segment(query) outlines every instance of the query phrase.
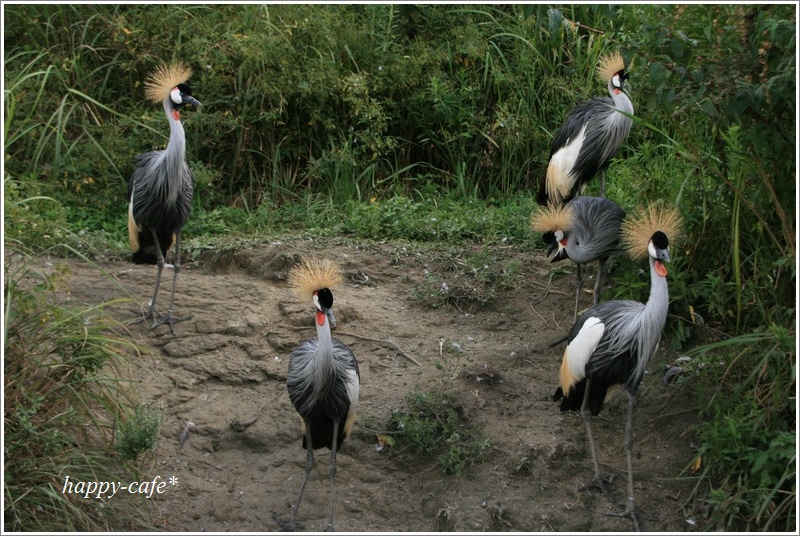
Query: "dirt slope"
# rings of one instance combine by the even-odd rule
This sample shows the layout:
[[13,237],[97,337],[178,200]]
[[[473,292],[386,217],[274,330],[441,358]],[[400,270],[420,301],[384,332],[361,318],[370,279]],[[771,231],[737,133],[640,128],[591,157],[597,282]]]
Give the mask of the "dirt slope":
[[[337,242],[321,243],[308,241],[258,246],[231,253],[208,252],[180,272],[175,312],[194,316],[176,325],[177,339],[163,326],[151,332],[143,323],[130,326],[131,337],[148,350],[137,373],[143,395],[165,411],[162,432],[151,471],[153,475],[175,476],[179,483],[153,501],[153,523],[168,531],[276,531],[271,512],[287,519],[298,492],[305,460],[298,419],[284,387],[290,349],[313,333],[310,304],[299,303],[284,281],[288,271],[301,253],[325,254],[341,262],[347,283],[335,293],[338,328],[335,335],[350,345],[359,360],[362,382],[357,421],[353,434],[340,452],[336,477],[335,522],[336,531],[632,531],[630,520],[602,515],[612,506],[600,493],[579,490],[593,476],[584,426],[578,414],[562,414],[551,400],[563,347],[547,344],[567,332],[572,321],[573,270],[550,278],[551,265],[540,252],[495,248],[496,266],[518,266],[517,282],[506,290],[487,287],[469,289],[468,261],[481,247],[444,252],[403,243]],[[635,493],[642,511],[653,518],[643,520],[643,530],[676,532],[694,529],[686,502],[692,483],[677,478],[693,453],[693,428],[696,418],[679,387],[661,385],[664,363],[675,358],[661,349],[651,364],[636,405]],[[435,458],[415,456],[407,449],[378,449],[377,432],[384,431],[393,410],[402,409],[409,391],[454,390],[471,425],[493,442],[486,456],[459,477],[441,472]],[[143,307],[150,297],[156,268],[119,261],[100,264],[110,277],[79,261],[50,260],[70,264],[72,300],[94,304],[132,295]],[[625,494],[625,398],[621,396],[594,421],[599,457],[606,471],[618,473],[611,490],[621,500]],[[324,530],[327,511],[327,450],[321,450],[298,519],[308,531]],[[432,308],[414,298],[427,288],[430,302],[438,300],[441,280],[473,297],[494,292],[486,304],[464,299]],[[198,427],[179,450],[178,434],[188,419]],[[134,302],[113,307],[120,319],[135,318]],[[166,271],[161,307],[165,308],[173,272]],[[591,294],[583,295],[584,307],[591,303]],[[493,272],[491,261],[481,269]]]

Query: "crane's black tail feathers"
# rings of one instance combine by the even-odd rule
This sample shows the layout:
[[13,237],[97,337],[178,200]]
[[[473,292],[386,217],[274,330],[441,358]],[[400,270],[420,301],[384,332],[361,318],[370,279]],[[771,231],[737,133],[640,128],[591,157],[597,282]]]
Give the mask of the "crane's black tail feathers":
[[[331,449],[333,442],[333,423],[329,420],[314,420],[306,423],[306,426],[310,426],[311,434],[312,448],[315,450],[325,447]],[[345,428],[345,422],[340,422],[337,435],[337,453],[346,438]],[[304,449],[307,449],[307,440],[304,433],[302,445]]]
[[[145,231],[138,233],[138,249],[132,253],[132,261],[136,264],[157,264],[157,252],[151,231]],[[169,231],[164,233],[158,233],[159,244],[161,248],[163,257],[166,259],[167,251],[171,248],[175,241],[175,235]]]
[[[574,385],[568,396],[565,397],[562,388],[558,387],[551,399],[555,402],[561,400],[560,411],[580,411],[582,406],[587,381],[583,379]],[[593,378],[588,402],[590,411],[593,416],[599,414],[602,408],[609,390],[610,384]]]

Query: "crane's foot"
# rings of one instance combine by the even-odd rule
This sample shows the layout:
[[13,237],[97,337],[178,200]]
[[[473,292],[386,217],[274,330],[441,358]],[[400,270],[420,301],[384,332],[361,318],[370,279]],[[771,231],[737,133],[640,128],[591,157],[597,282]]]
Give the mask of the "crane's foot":
[[616,507],[620,507],[620,505],[610,492],[607,486],[611,485],[616,474],[611,474],[608,478],[604,478],[598,475],[593,478],[590,482],[580,488],[581,491],[588,490],[592,488],[595,488],[601,491],[606,498]]
[[622,512],[605,512],[605,516],[616,517],[627,517],[632,520],[634,527],[637,532],[641,531],[639,520],[641,518],[650,521],[657,521],[657,518],[644,513],[633,504],[630,501],[627,508]]
[[149,320],[156,321],[159,315],[158,311],[153,307],[151,307],[145,310],[144,307],[140,307],[135,310],[138,317],[130,322],[131,325],[138,324]]
[[149,329],[152,330],[161,325],[166,324],[169,326],[171,331],[174,336],[178,336],[175,330],[174,325],[175,323],[191,319],[194,315],[188,315],[181,317],[172,317],[172,311],[168,310],[165,316],[160,320],[155,322]]
[[272,512],[272,518],[275,523],[280,527],[281,531],[286,532],[293,532],[297,530],[301,530],[304,528],[302,524],[296,522],[292,523],[291,521],[287,522],[282,520],[278,517],[276,513]]

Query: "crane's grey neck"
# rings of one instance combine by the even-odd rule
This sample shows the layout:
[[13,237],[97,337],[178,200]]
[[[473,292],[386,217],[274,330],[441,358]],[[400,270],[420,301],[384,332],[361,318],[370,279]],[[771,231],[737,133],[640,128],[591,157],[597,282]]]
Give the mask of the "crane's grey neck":
[[314,364],[311,370],[314,377],[310,383],[318,390],[314,395],[321,396],[331,388],[335,375],[337,362],[335,360],[332,339],[330,321],[328,316],[323,313],[324,323],[321,325],[315,321],[317,333],[317,351],[313,358]]
[[183,171],[185,164],[185,152],[186,146],[185,133],[181,122],[173,117],[173,105],[169,95],[163,102],[163,107],[170,126],[170,136],[167,148],[160,156],[160,164],[165,173],[158,173],[157,188],[162,191],[166,191],[166,202],[172,205],[177,204],[182,185]]
[[634,373],[633,378],[641,379],[650,360],[655,354],[666,320],[669,302],[669,296],[667,279],[657,274],[655,268],[655,259],[649,256],[651,286],[648,300],[640,314],[639,330],[636,335],[638,344],[639,357],[636,371]]
[[303,394],[297,408],[301,415],[308,416],[318,403],[331,395],[335,389],[336,383],[337,371],[341,372],[344,368],[343,362],[336,358],[328,315],[324,315],[324,322],[321,326],[314,318],[317,332],[316,340],[311,339],[293,352],[289,373],[288,382],[296,391]]
[[[332,357],[333,353],[332,338],[329,316],[324,315],[324,323],[321,325],[315,322],[317,331],[318,349],[318,358],[322,357],[323,354]],[[333,360],[322,358],[318,360],[323,362],[327,361],[329,362]]]

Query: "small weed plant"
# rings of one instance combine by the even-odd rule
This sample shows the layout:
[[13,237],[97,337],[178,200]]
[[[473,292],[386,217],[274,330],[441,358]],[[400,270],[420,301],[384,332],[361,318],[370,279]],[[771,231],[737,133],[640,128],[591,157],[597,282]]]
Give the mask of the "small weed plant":
[[394,411],[389,421],[388,430],[399,433],[398,447],[406,445],[415,453],[421,455],[436,455],[439,466],[443,472],[453,474],[460,477],[466,469],[485,457],[491,445],[491,440],[483,437],[481,431],[471,427],[455,394],[442,392],[424,392],[417,390],[405,396],[406,409]]
[[160,411],[147,404],[137,404],[129,417],[120,424],[116,445],[117,450],[124,460],[136,462],[143,455],[153,450],[156,444],[163,416]]

